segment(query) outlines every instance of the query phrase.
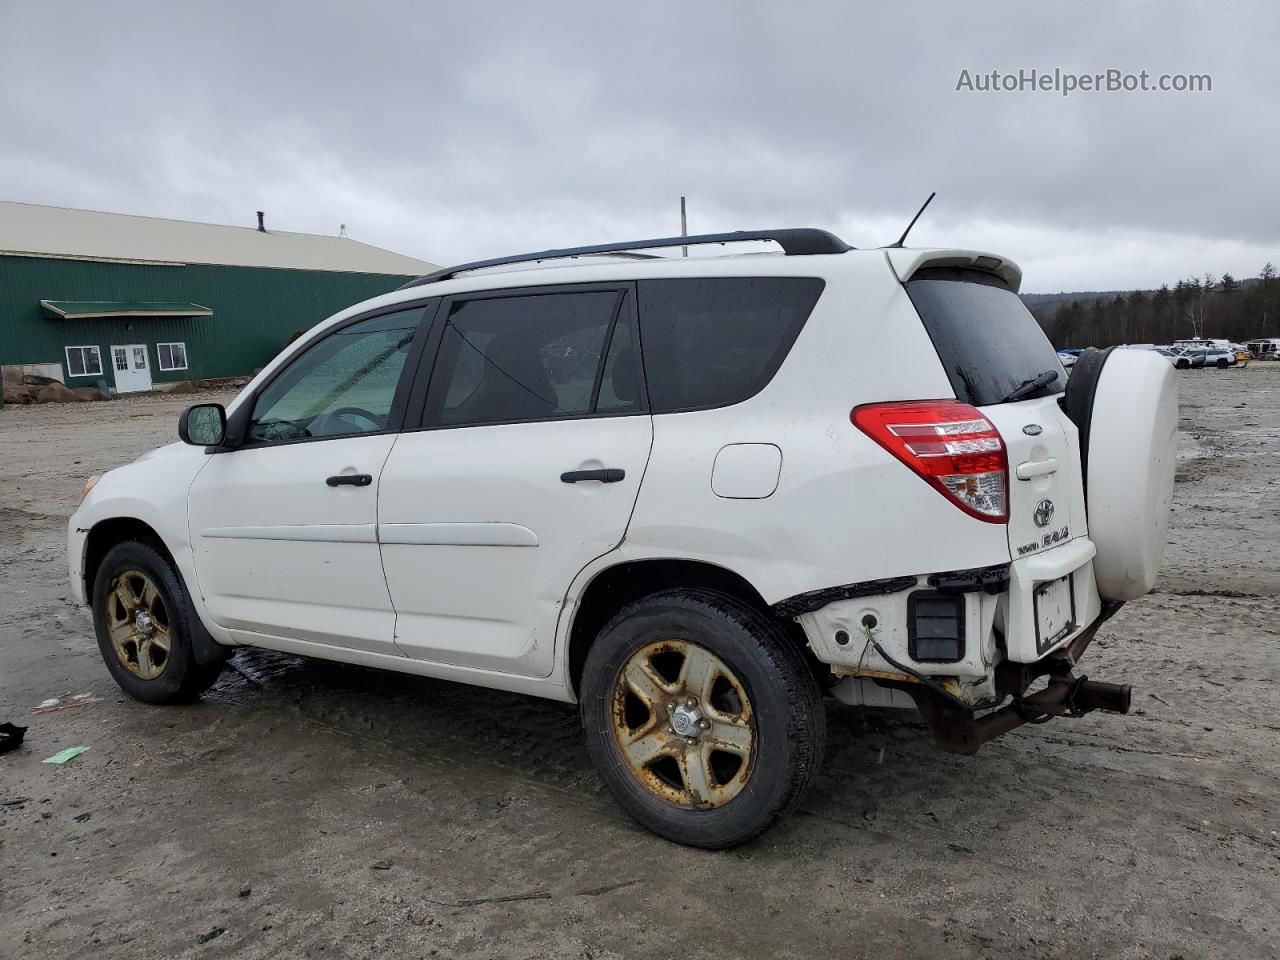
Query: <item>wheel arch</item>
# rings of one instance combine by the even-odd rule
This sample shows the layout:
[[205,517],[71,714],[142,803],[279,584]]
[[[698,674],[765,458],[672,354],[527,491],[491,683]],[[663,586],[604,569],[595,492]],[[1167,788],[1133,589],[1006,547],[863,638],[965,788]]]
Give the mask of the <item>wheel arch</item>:
[[199,611],[200,598],[173,552],[158,531],[146,521],[133,516],[115,516],[101,519],[91,526],[85,540],[81,573],[84,585],[84,595],[91,608],[94,603],[93,587],[103,561],[112,548],[123,542],[140,541],[156,549],[170,565],[189,598],[195,615],[191,631],[196,660],[202,664],[209,664],[226,655],[225,647],[214,638],[204,623]]
[[757,589],[742,575],[726,567],[705,561],[682,558],[649,558],[624,560],[598,571],[582,589],[573,607],[566,648],[564,674],[573,693],[577,697],[588,651],[602,627],[624,606],[647,595],[673,588],[706,589],[734,597],[773,620],[801,649],[818,676],[828,669],[820,664],[809,648],[802,626],[793,619],[777,617]]
[[161,552],[176,570],[177,565],[173,555],[161,536],[151,525],[136,517],[128,516],[118,516],[101,519],[91,527],[85,539],[81,572],[84,584],[84,594],[89,603],[93,603],[93,586],[101,563],[111,549],[118,544],[130,540],[137,540],[149,543]]

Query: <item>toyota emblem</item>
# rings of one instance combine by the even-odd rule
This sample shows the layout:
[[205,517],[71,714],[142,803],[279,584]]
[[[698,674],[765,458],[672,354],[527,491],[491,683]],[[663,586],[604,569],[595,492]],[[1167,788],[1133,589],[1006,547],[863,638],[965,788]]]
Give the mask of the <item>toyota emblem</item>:
[[1042,499],[1037,505],[1034,512],[1033,517],[1035,524],[1039,527],[1045,527],[1051,522],[1054,512],[1054,505],[1052,501],[1048,499]]

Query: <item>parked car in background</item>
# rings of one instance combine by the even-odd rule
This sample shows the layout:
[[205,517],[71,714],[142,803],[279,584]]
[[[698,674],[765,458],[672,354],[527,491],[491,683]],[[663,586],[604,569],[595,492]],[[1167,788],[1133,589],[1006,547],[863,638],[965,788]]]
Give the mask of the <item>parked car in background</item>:
[[1227,339],[1217,338],[1188,338],[1175,340],[1172,346],[1176,348],[1191,349],[1219,349],[1225,351],[1230,349],[1231,344]]
[[1235,350],[1229,340],[1218,338],[1192,338],[1173,342],[1173,347],[1188,350],[1203,350],[1206,354],[1206,365],[1221,368],[1237,365],[1238,361]]
[[[134,698],[161,705],[195,698],[215,681],[230,650],[248,645],[578,703],[586,746],[604,784],[635,820],[671,841],[718,849],[752,840],[797,806],[817,776],[827,736],[824,695],[855,705],[918,709],[939,747],[962,755],[1029,720],[1129,708],[1131,689],[1072,672],[1104,620],[1153,587],[1167,536],[1178,418],[1174,371],[1140,350],[1084,351],[1068,383],[1051,344],[1017,295],[1022,271],[1005,257],[960,249],[853,250],[825,230],[791,230],[671,238],[543,252],[446,268],[321,322],[279,354],[228,407],[201,403],[182,413],[176,442],[88,482],[67,530],[71,591],[92,608],[99,649],[114,680]],[[608,256],[638,250],[771,239],[783,252],[701,258]],[[976,816],[1000,810],[1001,790],[981,780]],[[483,748],[484,726],[451,731]]]
[[1175,349],[1169,352],[1175,369],[1197,369],[1202,368],[1206,365],[1208,354],[1207,350]]
[[1057,351],[1057,355],[1064,369],[1069,372],[1078,360],[1078,354],[1073,352],[1063,351]]
[[1275,360],[1280,358],[1280,336],[1270,338],[1260,338],[1248,341],[1246,347],[1254,358],[1260,360]]

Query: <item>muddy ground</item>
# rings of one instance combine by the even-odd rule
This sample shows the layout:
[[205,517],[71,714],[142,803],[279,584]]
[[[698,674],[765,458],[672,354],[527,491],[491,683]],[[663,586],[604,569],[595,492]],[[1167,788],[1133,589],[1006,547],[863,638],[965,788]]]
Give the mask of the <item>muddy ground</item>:
[[[1181,372],[1184,435],[1172,535],[1160,588],[1107,623],[1084,666],[1093,677],[1135,684],[1135,713],[1021,728],[969,760],[935,752],[914,715],[829,706],[831,743],[821,780],[798,814],[750,847],[720,854],[670,846],[633,825],[606,796],[589,765],[573,711],[531,698],[246,650],[200,704],[160,709],[124,699],[101,666],[88,614],[68,599],[62,528],[86,477],[173,439],[178,411],[192,398],[145,397],[67,407],[0,408],[0,717],[30,726],[25,748],[0,757],[0,957],[672,957],[1184,957],[1280,956],[1280,522],[1280,363],[1240,370]],[[45,698],[87,693],[100,702],[33,716]],[[73,744],[92,749],[61,768],[38,761]]]

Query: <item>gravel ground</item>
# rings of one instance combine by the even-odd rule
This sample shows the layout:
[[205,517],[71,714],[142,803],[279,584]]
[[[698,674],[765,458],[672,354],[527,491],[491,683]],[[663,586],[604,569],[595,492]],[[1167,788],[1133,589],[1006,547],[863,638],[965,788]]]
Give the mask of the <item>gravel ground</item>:
[[[178,411],[193,398],[143,397],[76,406],[0,409],[0,718],[30,726],[25,747],[0,759],[0,957],[674,957],[1013,957],[1277,957],[1280,951],[1280,635],[1275,616],[1280,579],[1280,363],[1245,370],[1181,372],[1183,430],[1177,498],[1165,573],[1156,593],[1127,607],[1103,629],[1084,666],[1094,677],[1135,684],[1135,713],[1021,728],[968,760],[933,751],[915,715],[829,706],[831,742],[822,777],[800,812],[752,846],[719,854],[676,848],[635,827],[608,798],[590,768],[573,711],[538,699],[246,650],[200,704],[159,709],[124,699],[101,666],[88,614],[67,596],[63,527],[84,479],[173,438]],[[87,693],[99,702],[35,716],[31,709],[46,698]],[[92,748],[63,767],[38,761],[72,744]]]

